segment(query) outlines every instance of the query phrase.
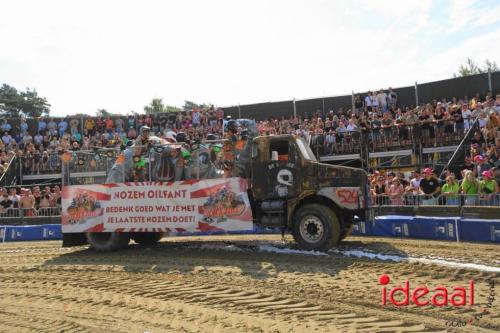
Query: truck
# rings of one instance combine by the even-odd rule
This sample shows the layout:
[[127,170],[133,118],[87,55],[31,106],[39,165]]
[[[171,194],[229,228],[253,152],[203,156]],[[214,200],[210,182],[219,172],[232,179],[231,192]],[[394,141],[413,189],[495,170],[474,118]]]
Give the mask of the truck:
[[[113,169],[122,171],[123,181],[92,185],[72,185],[63,187],[62,223],[63,247],[88,244],[97,251],[111,251],[120,249],[128,245],[131,239],[140,244],[152,246],[163,237],[195,232],[239,230],[251,230],[254,226],[278,228],[291,233],[299,247],[306,250],[326,251],[348,236],[356,219],[365,220],[369,218],[368,196],[369,186],[367,174],[363,169],[332,165],[319,162],[304,139],[293,135],[276,135],[248,138],[235,163],[234,172],[227,177],[221,172],[212,173],[212,179],[199,179],[202,151],[198,149],[197,162],[189,171],[178,162],[181,150],[179,146],[166,155],[157,147],[168,147],[160,141],[154,150],[157,156],[148,160],[150,172],[155,173],[157,177],[147,182],[133,181],[126,173],[126,162],[117,162]],[[211,150],[206,150],[207,155],[202,161],[206,163]],[[173,168],[182,175],[174,175]],[[214,159],[207,162],[213,166]]]

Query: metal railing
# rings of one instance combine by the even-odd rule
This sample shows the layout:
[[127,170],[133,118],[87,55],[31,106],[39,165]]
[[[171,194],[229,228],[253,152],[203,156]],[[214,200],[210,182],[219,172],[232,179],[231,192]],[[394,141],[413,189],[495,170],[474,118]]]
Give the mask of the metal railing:
[[479,206],[500,207],[500,194],[466,194],[459,193],[455,194],[440,194],[436,196],[407,194],[399,195],[390,195],[386,194],[374,195],[370,195],[371,203],[372,206],[460,206],[458,207],[467,206]]
[[5,209],[0,207],[0,218],[19,218],[42,217],[46,217],[61,216],[61,207],[41,207],[37,208],[9,208]]
[[4,171],[2,175],[0,177],[0,187],[4,187],[12,184],[12,183],[15,178],[17,173],[16,166],[16,156],[12,156],[8,163],[4,166]]
[[[368,151],[375,152],[391,150],[412,149],[417,146],[424,148],[442,146],[457,145],[463,141],[465,134],[460,131],[455,130],[456,125],[454,120],[445,119],[436,121],[429,122],[427,126],[421,123],[407,124],[395,124],[388,126],[383,126],[365,131],[358,129],[351,131],[339,131],[339,129],[319,135],[314,133],[311,140],[311,147],[319,147],[319,149],[312,149],[320,156],[325,156],[333,154],[351,154],[361,151],[359,145],[363,144],[368,146]],[[330,134],[331,139],[327,139]],[[447,129],[446,126],[452,127]]]

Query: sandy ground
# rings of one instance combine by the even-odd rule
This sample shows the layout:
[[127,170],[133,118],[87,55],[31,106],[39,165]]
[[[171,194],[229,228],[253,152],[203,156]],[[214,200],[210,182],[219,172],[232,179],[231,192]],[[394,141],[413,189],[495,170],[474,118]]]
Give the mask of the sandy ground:
[[[84,247],[63,249],[60,242],[0,243],[0,332],[10,332],[279,332],[489,332],[500,331],[500,278],[500,246],[494,245],[350,237],[335,251],[322,255],[295,250],[294,242],[283,242],[280,236],[262,236],[187,237],[164,239],[156,248],[143,248],[133,245],[120,252],[101,254]],[[441,284],[451,290],[453,286],[466,285],[471,278],[475,281],[475,305],[458,308],[451,307],[381,306],[381,287],[378,282],[379,275],[385,273],[391,277],[390,288],[399,285],[408,278],[412,288],[424,283],[432,288]],[[464,327],[451,328],[449,321],[467,323]],[[496,291],[487,285],[490,279],[496,282]],[[494,299],[488,308],[488,295]],[[362,258],[351,257],[362,254]]]

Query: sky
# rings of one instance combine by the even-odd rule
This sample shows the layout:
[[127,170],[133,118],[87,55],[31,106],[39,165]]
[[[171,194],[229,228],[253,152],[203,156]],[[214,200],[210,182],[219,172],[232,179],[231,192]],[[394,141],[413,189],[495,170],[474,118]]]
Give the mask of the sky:
[[162,98],[165,104],[182,106],[185,100],[222,106],[350,94],[352,92],[403,86],[449,78],[469,56],[481,64],[486,58],[500,63],[500,0],[414,1],[376,1],[366,0],[338,1],[316,0],[260,1],[216,0],[148,1],[74,0],[70,1],[0,0],[0,83],[6,83],[19,89],[34,88],[51,103],[51,114],[59,116],[81,113],[92,114],[102,108],[114,113],[140,112],[154,98]]

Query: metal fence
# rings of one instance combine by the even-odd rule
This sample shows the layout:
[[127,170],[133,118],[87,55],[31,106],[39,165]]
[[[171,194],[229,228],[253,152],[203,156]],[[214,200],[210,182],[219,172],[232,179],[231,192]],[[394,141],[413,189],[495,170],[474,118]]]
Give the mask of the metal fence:
[[458,193],[456,194],[440,194],[435,196],[407,194],[389,195],[385,194],[377,195],[370,195],[371,205],[374,206],[456,206],[460,207],[467,206],[479,206],[500,207],[500,194],[464,194]]
[[45,217],[60,216],[61,212],[61,207],[41,207],[37,209],[35,208],[16,208],[0,209],[0,218],[24,218],[41,217]]
[[[471,98],[477,93],[484,95],[489,92],[499,91],[500,87],[500,72],[493,72],[467,76],[425,83],[416,83],[409,86],[392,89],[398,94],[397,104],[401,106],[414,106],[445,98],[449,101],[454,97],[461,98],[467,96]],[[297,116],[302,117],[310,116],[318,112],[324,115],[330,110],[334,110],[336,113],[340,109],[346,110],[353,109],[353,99],[354,95],[360,95],[362,100],[367,94],[367,92],[360,92],[346,95],[315,98],[298,100],[294,99],[283,101],[242,105],[223,107],[225,114],[230,115],[234,118],[249,118],[259,120],[263,120],[270,117],[276,118]]]

